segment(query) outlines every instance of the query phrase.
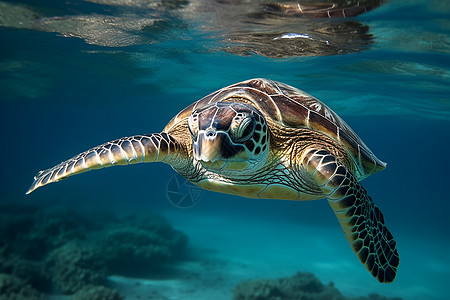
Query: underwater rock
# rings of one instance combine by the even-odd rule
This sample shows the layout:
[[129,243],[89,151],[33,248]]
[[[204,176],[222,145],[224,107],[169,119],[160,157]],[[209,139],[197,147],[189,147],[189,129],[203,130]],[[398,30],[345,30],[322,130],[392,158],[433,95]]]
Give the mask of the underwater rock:
[[23,280],[32,286],[32,287],[40,292],[49,292],[51,285],[50,279],[46,273],[42,263],[34,261],[26,260],[16,257],[10,261],[10,271],[9,273]]
[[154,274],[161,271],[162,265],[181,258],[189,239],[186,235],[174,229],[166,219],[159,215],[151,213],[141,217],[135,216],[120,218],[111,213],[105,212],[82,213],[66,210],[45,210],[27,206],[11,205],[0,207],[0,272],[18,279],[26,286],[43,293],[49,293],[53,287],[61,293],[70,294],[79,292],[88,286],[95,286],[99,295],[107,295],[98,286],[105,282],[108,275]]
[[0,245],[0,273],[6,273],[14,276],[19,278],[40,292],[46,292],[50,290],[50,279],[46,273],[43,266],[41,262],[29,260],[25,259],[18,255],[13,253],[5,246],[1,247]]
[[335,288],[333,282],[326,285],[319,281],[315,275],[308,273],[299,272],[291,277],[286,277],[275,279],[254,279],[241,282],[235,287],[233,300],[402,300],[399,298],[389,298],[373,294],[366,297],[350,298],[343,295]]
[[235,287],[233,300],[301,300],[306,299],[310,300],[314,299],[341,300],[345,299],[339,291],[331,285],[327,286],[323,285],[313,274],[298,272],[295,276],[276,279],[254,279],[242,282]]
[[173,229],[165,219],[158,215],[152,215],[140,218],[133,216],[126,218],[117,226],[113,225],[94,237],[97,242],[97,247],[101,249],[108,268],[109,273],[116,273],[128,275],[152,272],[155,267],[172,259],[176,259],[180,257],[186,247],[188,240],[187,236],[180,232]]
[[59,248],[54,250],[49,256],[47,260],[47,264],[51,275],[52,281],[59,290],[64,293],[74,293],[88,285],[95,284],[100,284],[106,280],[106,268],[100,250],[85,242],[74,241],[66,244]]
[[44,295],[43,295],[36,290],[30,285],[23,280],[15,276],[8,274],[0,273],[0,300],[20,300],[24,299],[31,300],[41,300],[45,299]]
[[[36,216],[36,221],[35,225],[30,232],[30,240],[34,243],[38,242],[44,246],[48,250],[54,249],[74,239],[81,238],[85,232],[85,227],[88,222],[78,214],[76,214],[72,211],[65,210],[63,211],[54,211],[39,213]],[[52,238],[48,239],[50,235]]]
[[7,244],[12,248],[11,251],[20,255],[28,259],[36,260],[40,260],[50,251],[61,246],[74,239],[81,238],[86,234],[87,227],[93,227],[89,220],[74,212],[69,210],[54,210],[41,211],[29,206],[11,206],[2,206],[0,213],[1,224],[0,228],[0,242]]
[[0,212],[0,245],[8,245],[8,252],[19,252],[24,253],[23,249],[28,247],[28,236],[35,223],[35,218],[36,210],[30,207],[23,207],[15,205],[6,205],[1,207]]
[[72,296],[72,300],[122,300],[125,298],[116,290],[112,289],[101,286],[87,286],[77,292]]

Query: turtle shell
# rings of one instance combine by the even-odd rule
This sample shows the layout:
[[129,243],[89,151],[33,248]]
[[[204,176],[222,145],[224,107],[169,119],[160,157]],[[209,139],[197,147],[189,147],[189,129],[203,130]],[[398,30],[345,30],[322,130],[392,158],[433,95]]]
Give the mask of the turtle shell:
[[346,149],[354,161],[357,178],[362,179],[385,168],[386,164],[377,158],[373,153],[348,125],[340,117],[321,101],[298,89],[282,83],[270,80],[257,78],[234,84],[214,92],[192,104],[180,112],[169,122],[164,131],[168,132],[174,125],[184,121],[194,110],[215,102],[228,101],[245,102],[254,106],[268,119],[284,128],[306,128],[323,133],[337,141]]

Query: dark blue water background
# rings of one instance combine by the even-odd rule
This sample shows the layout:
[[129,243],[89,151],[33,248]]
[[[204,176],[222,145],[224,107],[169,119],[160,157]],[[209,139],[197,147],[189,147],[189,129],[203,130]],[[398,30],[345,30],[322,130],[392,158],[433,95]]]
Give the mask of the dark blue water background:
[[[0,26],[0,64],[1,176],[0,201],[6,203],[22,203],[38,205],[60,205],[82,209],[88,207],[110,208],[119,211],[158,211],[179,217],[173,221],[179,230],[200,218],[234,220],[252,226],[252,218],[265,220],[268,231],[280,222],[302,224],[303,228],[330,227],[343,241],[336,253],[351,252],[326,201],[302,202],[245,199],[205,191],[198,205],[188,210],[178,210],[167,201],[164,187],[174,172],[168,165],[146,164],[90,172],[40,189],[28,196],[24,194],[37,171],[54,165],[91,147],[119,137],[160,131],[175,114],[190,103],[224,86],[253,77],[264,77],[284,82],[304,90],[322,100],[346,120],[377,156],[388,163],[387,169],[365,180],[363,185],[383,212],[387,223],[397,240],[401,261],[396,281],[390,285],[379,285],[355,258],[353,262],[364,278],[358,280],[369,287],[369,291],[388,296],[399,296],[405,299],[449,299],[450,258],[448,251],[450,244],[450,190],[449,186],[450,152],[450,6],[440,1],[390,1],[373,11],[357,17],[358,21],[368,25],[374,40],[363,52],[332,56],[273,58],[254,55],[244,57],[218,50],[219,40],[198,29],[197,24],[177,24],[159,31],[144,33],[154,42],[122,47],[112,47],[89,44],[81,38],[16,26]],[[282,256],[290,240],[303,240],[304,231],[286,237],[273,257]],[[98,14],[103,6],[80,1],[77,9]],[[64,9],[64,4],[40,1],[39,6],[44,11]],[[352,278],[334,278],[331,272],[324,279],[347,283],[347,290],[351,292]],[[230,228],[213,225],[205,231],[228,232]],[[326,243],[329,239],[324,233],[324,254],[336,245]],[[246,231],[235,230],[237,240],[245,238]],[[320,274],[321,270],[303,265],[309,271]],[[274,274],[285,274],[274,265]]]

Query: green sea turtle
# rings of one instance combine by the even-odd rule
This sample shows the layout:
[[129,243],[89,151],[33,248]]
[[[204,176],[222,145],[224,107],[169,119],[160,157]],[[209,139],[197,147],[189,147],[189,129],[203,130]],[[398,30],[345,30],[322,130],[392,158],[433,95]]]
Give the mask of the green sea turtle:
[[304,92],[288,85],[265,79],[251,79],[219,90],[190,105],[175,116],[160,133],[126,137],[103,144],[80,154],[52,168],[39,172],[27,193],[47,184],[93,169],[145,162],[164,162],[170,165],[190,182],[204,189],[252,198],[299,200],[309,200],[327,198],[354,252],[373,276],[382,283],[394,281],[399,260],[394,239],[384,223],[383,215],[358,181],[385,168],[386,164],[379,160],[341,118],[319,100]]

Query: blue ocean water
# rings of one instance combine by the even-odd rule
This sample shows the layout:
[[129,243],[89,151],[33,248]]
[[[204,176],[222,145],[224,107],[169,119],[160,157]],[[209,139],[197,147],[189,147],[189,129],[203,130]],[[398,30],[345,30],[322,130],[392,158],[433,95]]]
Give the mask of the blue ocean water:
[[[2,141],[0,149],[2,158],[0,202],[48,207],[60,206],[82,211],[86,209],[107,209],[122,213],[156,211],[165,216],[175,227],[189,236],[189,250],[210,263],[194,287],[189,280],[147,282],[140,285],[144,294],[147,285],[165,287],[167,298],[204,299],[231,299],[233,286],[243,279],[291,276],[297,271],[313,272],[324,282],[332,281],[344,295],[357,296],[372,293],[405,299],[448,299],[450,271],[450,233],[449,151],[450,147],[450,5],[444,1],[388,1],[371,11],[351,19],[350,37],[326,41],[345,49],[333,53],[325,47],[324,28],[342,28],[341,19],[312,20],[281,30],[271,41],[285,33],[294,33],[317,44],[312,51],[307,44],[275,51],[264,48],[268,40],[246,44],[257,22],[230,33],[227,15],[222,15],[213,8],[227,2],[177,1],[100,1],[37,1],[31,4],[26,1],[0,1],[0,113]],[[270,78],[299,88],[322,100],[348,123],[379,158],[388,163],[387,169],[364,180],[363,185],[383,212],[387,224],[397,241],[400,263],[396,280],[390,284],[380,284],[365,270],[351,250],[326,200],[303,202],[247,199],[204,191],[197,205],[189,209],[177,209],[166,200],[166,185],[175,173],[168,165],[146,164],[89,172],[40,189],[25,197],[25,193],[37,171],[47,168],[101,143],[121,137],[161,131],[169,120],[187,105],[224,86],[254,77]],[[123,277],[112,277],[111,281],[132,299],[130,285]],[[183,268],[199,268],[188,264]],[[192,294],[182,294],[190,288]]]

